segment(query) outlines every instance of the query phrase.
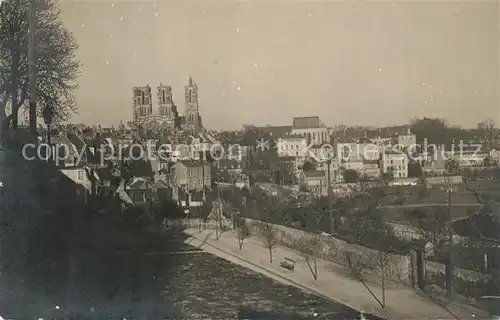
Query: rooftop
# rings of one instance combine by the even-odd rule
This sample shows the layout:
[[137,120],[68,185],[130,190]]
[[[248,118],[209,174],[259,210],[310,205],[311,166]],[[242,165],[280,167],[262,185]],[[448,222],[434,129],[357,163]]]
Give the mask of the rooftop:
[[320,116],[313,116],[311,117],[297,117],[293,118],[293,126],[292,124],[293,129],[300,129],[319,128],[326,128],[325,124],[323,123],[319,117]]
[[304,174],[306,178],[323,178],[325,177],[325,173],[324,171],[320,171],[314,170],[312,171],[305,171]]
[[181,160],[177,162],[187,167],[201,167],[202,165],[201,161],[187,160]]

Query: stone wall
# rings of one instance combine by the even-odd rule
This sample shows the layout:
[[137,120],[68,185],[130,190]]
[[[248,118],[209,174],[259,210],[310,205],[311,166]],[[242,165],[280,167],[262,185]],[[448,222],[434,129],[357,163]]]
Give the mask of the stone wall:
[[[389,254],[382,253],[376,250],[371,249],[348,243],[345,241],[324,234],[320,236],[321,249],[320,247],[321,258],[340,264],[347,267],[347,261],[346,257],[353,254],[360,258],[378,260],[383,257],[385,262],[383,270],[386,276],[396,281],[411,284],[411,277],[412,273],[410,259],[409,255]],[[280,244],[293,249],[300,250],[301,242],[309,236],[307,232],[279,225],[275,225],[278,231],[277,239]],[[246,218],[247,225],[252,234],[258,234],[256,220]],[[369,271],[380,274],[381,269],[372,263]]]

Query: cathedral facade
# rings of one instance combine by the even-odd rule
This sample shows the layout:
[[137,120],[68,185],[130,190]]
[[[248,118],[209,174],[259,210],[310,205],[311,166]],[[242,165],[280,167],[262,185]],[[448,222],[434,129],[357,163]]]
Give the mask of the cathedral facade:
[[176,104],[174,103],[172,93],[172,88],[161,83],[157,88],[156,106],[154,108],[152,90],[149,85],[133,88],[133,124],[147,128],[160,129],[172,131],[176,130],[188,130],[192,132],[200,132],[203,128],[200,114],[199,113],[198,88],[196,84],[190,76],[188,85],[185,88],[185,101],[184,116],[179,116]]

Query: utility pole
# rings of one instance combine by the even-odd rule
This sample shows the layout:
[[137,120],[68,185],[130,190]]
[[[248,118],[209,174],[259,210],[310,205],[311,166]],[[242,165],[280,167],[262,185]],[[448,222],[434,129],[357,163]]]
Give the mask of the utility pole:
[[448,281],[447,294],[450,299],[453,295],[453,273],[454,269],[453,262],[453,232],[452,209],[452,187],[451,176],[450,178],[451,173],[448,173],[445,177],[445,183],[447,190],[448,212],[448,240],[449,244],[448,259]]
[[29,119],[30,123],[29,125],[31,138],[36,142],[37,134],[36,132],[37,128],[36,124],[37,122],[36,107],[37,101],[37,91],[36,68],[36,28],[36,12],[37,0],[30,0],[28,23],[29,21],[28,57],[28,61],[29,83],[30,90],[29,99]]
[[222,207],[221,196],[221,191],[220,178],[216,180],[218,180],[217,189],[217,199],[216,222],[215,220],[216,228],[216,238],[218,241],[219,237],[219,226]]
[[[205,149],[204,146],[206,145],[203,145],[202,152],[200,159],[200,161],[202,168],[202,197],[203,207],[205,203],[206,202],[205,185],[205,170],[204,159],[206,155]],[[201,218],[202,220],[201,214],[201,210],[198,210],[199,228],[200,233],[201,231]],[[199,206],[198,209],[200,208]]]
[[332,162],[330,158],[326,163],[327,163],[327,170],[328,196],[329,208],[330,228],[330,234],[333,235],[335,227],[333,209],[332,200],[332,196],[331,175],[331,164]]

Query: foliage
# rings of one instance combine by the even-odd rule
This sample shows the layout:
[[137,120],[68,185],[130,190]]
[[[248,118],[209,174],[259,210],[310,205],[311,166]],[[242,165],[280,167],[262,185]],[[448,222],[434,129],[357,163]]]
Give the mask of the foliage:
[[[78,86],[76,80],[80,71],[80,62],[74,57],[78,47],[71,33],[65,28],[59,16],[60,12],[54,1],[50,0],[37,1],[36,60],[37,93],[39,112],[48,105],[54,107],[54,121],[65,120],[77,109],[74,93]],[[5,0],[2,5],[0,11],[0,63],[0,118],[5,116],[7,102],[11,99],[12,114],[7,118],[13,121],[13,127],[17,128],[17,115],[20,108],[25,105],[29,97],[28,64],[28,14],[29,0]]]
[[419,200],[421,200],[430,196],[430,193],[427,187],[424,185],[423,187],[419,188],[418,195]]
[[421,178],[423,175],[423,171],[420,162],[416,161],[411,161],[408,165],[408,177],[413,178],[411,177],[417,178]]
[[488,167],[496,165],[495,161],[494,160],[491,156],[487,156],[483,161],[483,166]]
[[356,183],[358,182],[360,178],[358,173],[356,170],[348,169],[343,172],[343,177],[345,182],[348,183]]
[[171,220],[180,219],[185,217],[185,213],[174,201],[168,200],[163,200],[159,202],[153,202],[152,205],[151,210],[155,221],[161,223],[164,219]]
[[393,168],[392,166],[387,168],[387,172],[383,173],[382,178],[382,180],[386,181],[390,181],[394,179],[394,166]]
[[257,217],[261,220],[272,223],[276,222],[282,219],[282,215],[283,211],[287,208],[288,204],[288,199],[280,195],[276,196],[266,196],[258,199],[254,199],[253,203],[254,205],[254,216]]
[[293,164],[290,162],[286,162],[280,161],[277,165],[274,172],[274,177],[273,182],[277,184],[291,185],[297,183],[297,178],[294,173],[295,169],[294,171]]
[[459,171],[459,165],[457,161],[453,159],[449,159],[446,164],[446,169],[449,174],[457,174]]
[[345,202],[341,211],[347,213],[346,217],[348,221],[350,230],[353,234],[358,242],[364,242],[367,237],[369,238],[375,230],[383,225],[382,218],[382,213],[379,209],[381,199],[369,191],[363,191],[363,190]]
[[406,200],[406,198],[404,193],[402,190],[398,190],[392,197],[393,203],[395,205],[403,205]]
[[436,251],[439,251],[447,240],[446,234],[448,217],[445,207],[433,207],[429,208],[416,208],[408,213],[408,219],[418,227],[421,238],[425,241],[431,243]]
[[438,144],[438,145],[450,143],[454,139],[453,134],[449,128],[445,120],[437,118],[427,118],[416,118],[412,120],[411,131],[416,135],[418,144],[423,144],[426,138],[428,144]]

